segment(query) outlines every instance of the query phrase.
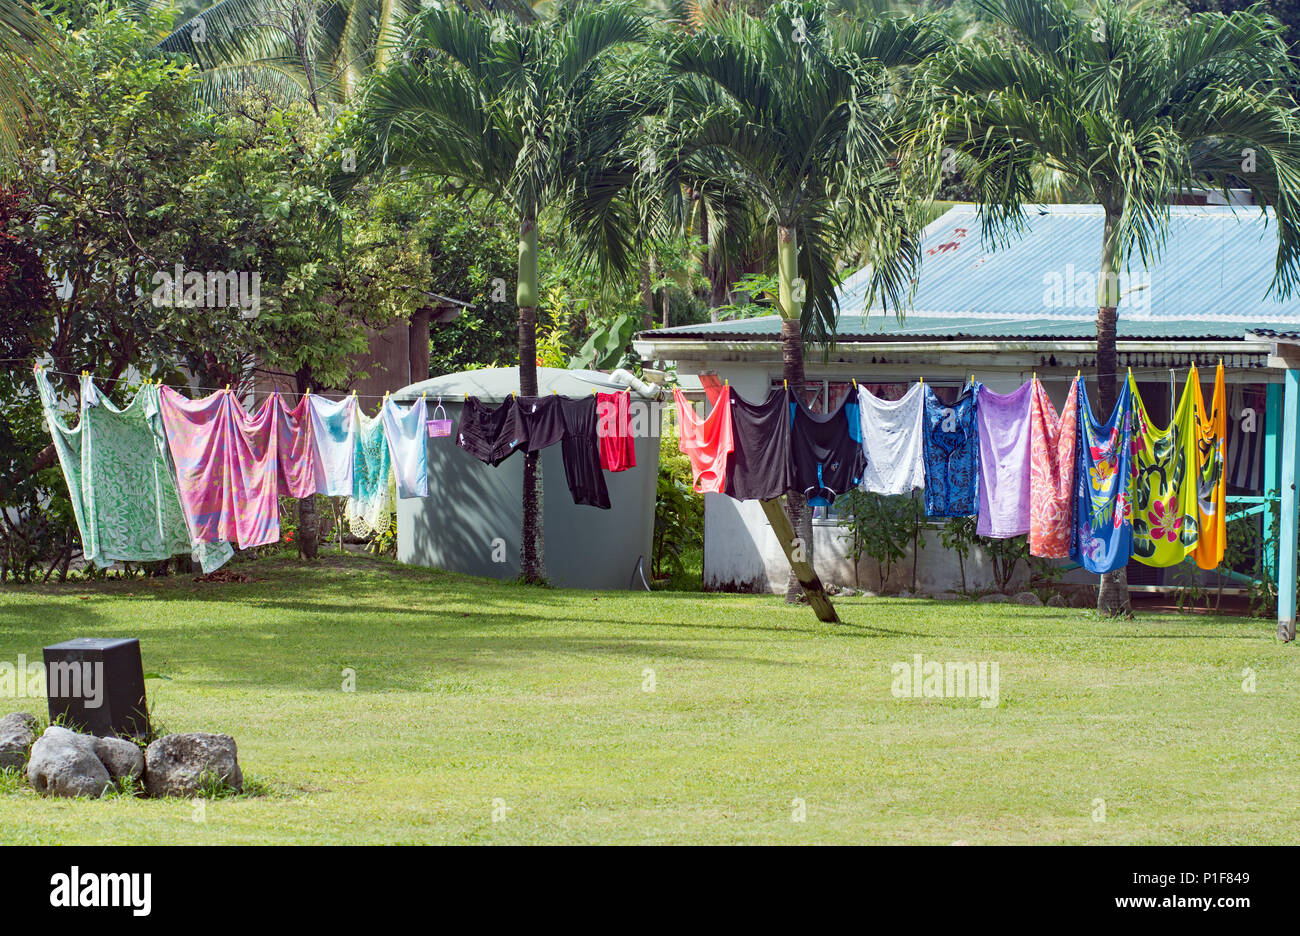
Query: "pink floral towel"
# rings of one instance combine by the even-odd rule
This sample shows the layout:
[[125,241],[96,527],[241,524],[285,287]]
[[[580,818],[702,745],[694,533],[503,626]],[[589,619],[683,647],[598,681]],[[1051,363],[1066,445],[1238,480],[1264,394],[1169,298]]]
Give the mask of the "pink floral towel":
[[1031,400],[1031,510],[1029,546],[1031,555],[1048,558],[1065,558],[1069,556],[1078,442],[1078,380],[1073,381],[1059,418],[1043,385],[1035,376]]
[[194,402],[166,386],[160,388],[160,405],[168,444],[176,468],[179,494],[192,537],[201,542],[232,541],[243,549],[279,541],[278,495],[300,498],[316,493],[311,461],[311,426],[305,397],[294,410],[289,410],[278,393],[271,393],[251,417],[240,404],[234,393],[226,389]]

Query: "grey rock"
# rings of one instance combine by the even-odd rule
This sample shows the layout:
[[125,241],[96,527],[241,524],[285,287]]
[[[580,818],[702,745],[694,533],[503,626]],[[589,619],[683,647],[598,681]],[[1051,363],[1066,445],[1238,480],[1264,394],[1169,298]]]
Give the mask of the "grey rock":
[[976,600],[980,603],[1011,603],[1012,599],[1010,596],[1000,593],[992,593],[982,596]]
[[95,739],[94,748],[96,754],[114,780],[121,780],[127,776],[138,780],[144,773],[144,754],[137,745],[127,740],[118,738],[99,737]]
[[1069,607],[1069,603],[1065,596],[1058,593],[1050,595],[1046,603],[1047,606],[1061,608]]
[[25,712],[16,712],[5,716],[0,721],[0,768],[13,767],[21,768],[25,766],[27,758],[27,750],[36,738],[37,720],[33,715]]
[[33,745],[27,768],[28,780],[37,791],[49,795],[72,797],[79,796],[99,797],[112,783],[108,771],[95,753],[96,737],[80,734],[58,726],[50,726]]
[[1044,604],[1039,597],[1033,592],[1026,591],[1015,594],[1012,598],[1012,602],[1020,605],[1040,607]]
[[1068,600],[1071,607],[1080,608],[1092,608],[1096,606],[1097,600],[1097,596],[1094,589],[1078,589],[1071,593]]
[[192,796],[200,792],[204,775],[215,776],[235,791],[243,790],[243,776],[237,760],[236,742],[229,735],[195,732],[168,735],[151,743],[145,751],[145,783],[149,796]]
[[963,596],[957,593],[950,591],[942,591],[930,595],[931,600],[942,601],[951,601],[962,600]]
[[909,599],[914,597],[913,593],[907,589],[901,589],[895,597],[900,598]]

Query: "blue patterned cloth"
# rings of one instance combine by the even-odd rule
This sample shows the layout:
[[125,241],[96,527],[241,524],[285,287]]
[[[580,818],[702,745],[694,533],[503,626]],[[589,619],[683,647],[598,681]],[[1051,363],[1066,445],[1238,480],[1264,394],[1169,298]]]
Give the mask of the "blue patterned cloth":
[[925,480],[924,496],[927,517],[958,517],[975,515],[978,511],[979,448],[976,422],[977,384],[966,388],[951,405],[941,402],[931,387],[925,386],[924,444]]
[[1072,529],[1070,557],[1092,573],[1106,573],[1128,564],[1133,552],[1133,526],[1129,490],[1134,468],[1131,384],[1125,380],[1109,422],[1099,425],[1093,415],[1085,387],[1080,384],[1079,405],[1080,439],[1076,488],[1075,522]]

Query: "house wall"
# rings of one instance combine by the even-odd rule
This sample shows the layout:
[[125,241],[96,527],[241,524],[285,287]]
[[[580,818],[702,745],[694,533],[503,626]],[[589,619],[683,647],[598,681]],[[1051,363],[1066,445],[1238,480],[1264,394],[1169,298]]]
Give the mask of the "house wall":
[[[703,582],[705,589],[781,593],[786,589],[790,567],[757,502],[739,502],[719,493],[705,495]],[[1075,368],[1023,367],[991,360],[975,365],[963,363],[924,367],[926,381],[963,383],[973,371],[977,379],[998,393],[1011,392],[1037,372],[1058,410],[1063,406]],[[856,571],[848,557],[849,539],[836,521],[814,519],[813,554],[815,566],[824,583],[882,590],[874,560],[863,558]],[[679,364],[683,370],[715,374],[729,383],[733,391],[751,400],[765,400],[773,379],[781,379],[780,361],[718,360]],[[925,593],[960,589],[963,569],[955,553],[942,547],[937,523],[924,532],[925,545],[916,560],[916,587]],[[811,360],[805,370],[810,381],[855,379],[861,382],[911,382],[919,376],[914,365],[884,361],[818,366]],[[964,562],[966,588],[986,591],[994,586],[991,563],[977,545]],[[1142,385],[1144,399],[1153,415],[1168,407],[1169,397],[1165,384],[1155,381]],[[910,548],[907,557],[894,567],[886,591],[912,587],[912,558]],[[1229,370],[1228,382],[1266,382],[1266,373]],[[1065,573],[1062,582],[1085,584],[1095,583],[1095,577],[1075,568]],[[1144,567],[1136,574],[1158,585],[1171,573]],[[1024,583],[1029,576],[1022,564],[1011,585]],[[1181,393],[1186,370],[1180,366],[1176,375],[1176,391]]]

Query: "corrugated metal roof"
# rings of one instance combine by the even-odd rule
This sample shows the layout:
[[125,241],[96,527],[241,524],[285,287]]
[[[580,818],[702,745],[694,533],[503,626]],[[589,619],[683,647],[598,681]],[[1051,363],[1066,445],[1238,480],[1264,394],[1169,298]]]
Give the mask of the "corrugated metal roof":
[[[839,340],[1088,338],[1095,335],[1097,269],[1102,240],[1103,213],[1096,205],[1049,205],[1025,210],[1026,231],[998,249],[982,240],[976,206],[958,204],[926,228],[916,292],[903,322],[875,307],[864,309],[869,268],[846,278],[839,293],[841,320],[837,332]],[[1172,206],[1168,234],[1160,253],[1147,269],[1136,255],[1122,275],[1117,331],[1121,339],[1243,338],[1246,332],[1300,327],[1300,296],[1282,300],[1270,294],[1277,244],[1275,219],[1254,207]],[[751,340],[779,335],[780,319],[772,316],[701,325],[688,325],[643,334],[654,339]]]
[[[912,312],[899,323],[892,312],[887,314],[878,311],[865,318],[855,314],[841,315],[837,336],[838,341],[962,340],[974,338],[985,340],[1041,340],[1060,339],[1091,340],[1096,334],[1095,320],[1063,320],[1047,318],[953,318]],[[779,338],[781,321],[777,315],[731,321],[674,327],[641,333],[648,340],[672,339],[729,341],[772,340]],[[1171,329],[1170,323],[1121,319],[1118,324],[1119,338],[1126,340],[1242,339],[1247,329],[1234,323],[1188,322]]]

